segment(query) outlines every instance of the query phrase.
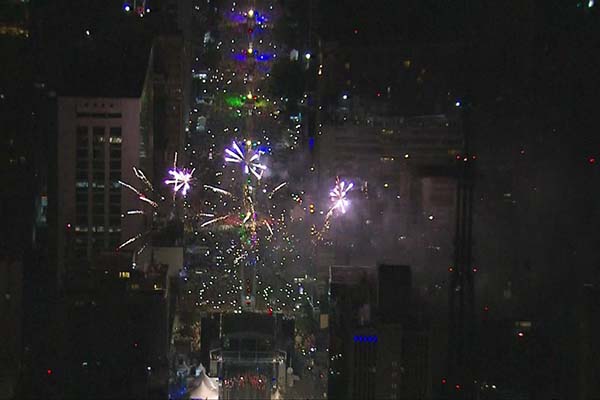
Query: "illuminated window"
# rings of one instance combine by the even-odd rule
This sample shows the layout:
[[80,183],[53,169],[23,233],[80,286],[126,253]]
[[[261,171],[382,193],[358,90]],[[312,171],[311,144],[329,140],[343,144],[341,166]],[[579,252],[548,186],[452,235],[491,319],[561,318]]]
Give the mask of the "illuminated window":
[[129,279],[130,277],[130,272],[126,271],[123,271],[119,272],[119,278],[125,279]]
[[28,30],[21,28],[23,27],[16,26],[4,25],[0,25],[0,36],[23,36],[28,38],[29,34]]

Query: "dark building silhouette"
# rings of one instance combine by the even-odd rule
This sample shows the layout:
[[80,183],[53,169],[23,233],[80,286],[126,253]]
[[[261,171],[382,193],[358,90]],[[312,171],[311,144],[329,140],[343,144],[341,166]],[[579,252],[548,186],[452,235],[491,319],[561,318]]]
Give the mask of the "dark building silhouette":
[[329,398],[336,399],[350,398],[373,399],[403,399],[426,398],[431,395],[430,332],[428,321],[424,314],[423,305],[412,290],[411,271],[409,266],[382,265],[374,267],[331,266],[330,301],[330,359]]

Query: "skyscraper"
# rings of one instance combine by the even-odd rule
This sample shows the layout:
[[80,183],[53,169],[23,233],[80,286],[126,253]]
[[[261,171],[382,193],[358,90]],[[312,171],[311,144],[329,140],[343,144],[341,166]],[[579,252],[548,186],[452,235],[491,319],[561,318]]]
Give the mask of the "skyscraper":
[[329,399],[357,398],[364,399],[405,399],[426,398],[431,393],[430,328],[421,302],[412,289],[411,267],[396,265],[380,265],[376,267],[331,266],[331,300]]
[[[59,268],[66,272],[73,268],[81,268],[80,263],[91,262],[95,256],[108,252],[114,252],[122,241],[140,232],[143,227],[143,220],[121,219],[122,214],[129,210],[137,208],[138,200],[135,194],[124,191],[118,181],[132,182],[136,179],[132,168],[137,167],[148,172],[148,177],[152,179],[153,130],[152,109],[151,52],[139,63],[138,67],[125,72],[121,86],[109,87],[87,83],[86,88],[74,93],[67,91],[58,97],[58,220],[57,227]],[[81,78],[94,79],[91,74]]]

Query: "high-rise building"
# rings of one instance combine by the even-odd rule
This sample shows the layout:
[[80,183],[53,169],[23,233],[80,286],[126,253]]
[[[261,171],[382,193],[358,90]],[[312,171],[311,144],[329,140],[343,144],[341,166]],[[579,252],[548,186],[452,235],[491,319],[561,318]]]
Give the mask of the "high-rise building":
[[154,172],[158,177],[173,164],[174,153],[178,153],[179,157],[183,157],[184,141],[186,133],[190,103],[189,96],[189,57],[190,49],[181,35],[170,34],[172,35],[160,35],[155,39],[153,48],[154,62],[153,66],[155,127],[154,128]]
[[[452,116],[444,115],[433,115],[414,117],[393,117],[368,114],[361,116],[352,112],[350,107],[346,117],[324,123],[321,136],[317,136],[318,148],[318,168],[322,186],[332,185],[334,177],[338,176],[354,183],[354,190],[349,194],[352,205],[342,221],[334,221],[330,236],[335,239],[336,225],[347,224],[341,230],[346,233],[351,229],[357,231],[351,235],[355,248],[361,247],[359,263],[389,262],[394,263],[411,263],[418,273],[438,266],[440,271],[445,270],[451,262],[456,182],[455,173],[455,158],[460,155],[463,143],[457,125]],[[336,255],[337,262],[347,264],[347,260]],[[323,205],[330,199],[321,199]],[[341,249],[342,255],[348,251]]]
[[21,368],[22,328],[22,312],[23,308],[22,297],[23,281],[22,283],[23,271],[23,264],[22,259],[12,259],[6,256],[2,256],[0,260],[0,292],[2,296],[0,302],[0,390],[12,397],[15,393],[18,374]]
[[352,398],[371,399],[402,399],[427,398],[431,392],[430,331],[421,303],[412,290],[411,270],[408,266],[388,265],[373,267],[331,266],[330,304],[330,351],[329,398],[336,399]]
[[[133,81],[121,82],[124,86],[115,85],[112,90],[101,84],[72,93],[68,90],[58,97],[58,210],[57,227],[59,268],[66,272],[73,268],[81,268],[80,263],[90,262],[99,254],[115,251],[119,243],[141,231],[143,220],[121,219],[125,211],[137,208],[139,202],[135,194],[126,192],[118,181],[133,182],[137,179],[132,168],[137,167],[148,172],[148,177],[152,180],[153,131],[152,106],[153,94],[151,76],[151,52],[139,65],[125,78]],[[94,79],[91,75],[83,79]]]
[[[95,398],[166,398],[168,375],[168,355],[170,340],[171,293],[166,265],[151,265],[146,271],[132,270],[127,260],[117,266],[111,259],[104,270],[97,269],[87,273],[74,273],[66,286],[61,310],[68,319],[61,331],[58,355],[46,364],[52,372],[48,378],[47,387],[54,385],[58,398],[86,397]],[[34,398],[38,398],[46,387],[29,388]]]
[[38,196],[36,151],[31,144],[36,142],[36,94],[32,82],[32,44],[30,33],[29,2],[8,0],[0,3],[0,52],[2,59],[0,63],[0,124],[2,131],[0,142],[0,177],[4,183],[0,189],[0,211],[3,222],[0,228],[0,391],[5,398],[17,397],[17,385],[24,363],[23,346],[27,323],[25,286],[29,287],[33,277],[27,275],[34,271],[43,276],[43,268],[36,264],[35,200]]

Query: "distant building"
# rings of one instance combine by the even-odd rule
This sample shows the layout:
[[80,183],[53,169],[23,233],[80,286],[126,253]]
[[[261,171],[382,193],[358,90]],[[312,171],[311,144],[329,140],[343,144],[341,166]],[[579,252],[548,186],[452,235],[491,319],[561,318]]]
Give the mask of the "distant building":
[[136,183],[137,178],[132,170],[133,166],[144,169],[152,179],[153,131],[152,106],[153,96],[150,65],[153,55],[149,54],[126,86],[121,88],[114,87],[114,91],[101,85],[96,88],[88,83],[74,94],[66,94],[58,96],[58,216],[57,225],[58,247],[58,264],[60,269],[67,272],[84,262],[89,262],[99,254],[115,251],[119,243],[141,231],[143,220],[122,219],[122,214],[128,210],[139,208],[139,201],[134,193],[122,188],[118,181]]
[[182,36],[173,34],[174,35],[161,35],[154,40],[153,55],[154,109],[155,120],[154,135],[154,174],[160,176],[172,165],[175,152],[183,159],[184,140],[186,136],[186,129],[188,125],[190,97],[189,72],[189,54],[191,50]]
[[366,399],[402,399],[427,398],[431,392],[430,337],[428,324],[423,312],[423,308],[411,289],[411,270],[406,266],[381,265],[377,267],[359,267],[331,266],[330,305],[330,352],[329,399],[357,398]]
[[[361,247],[360,253],[347,255],[348,250],[339,249],[335,257],[338,263],[349,264],[351,259],[362,257],[358,263],[374,263],[380,261],[395,263],[410,263],[419,271],[437,266],[447,268],[451,261],[456,185],[456,157],[461,154],[463,143],[458,124],[452,115],[430,115],[406,118],[384,116],[368,113],[362,115],[349,109],[349,116],[323,123],[321,136],[317,136],[317,164],[321,181],[319,186],[332,186],[336,175],[354,183],[355,187],[349,195],[351,206],[342,220],[338,219],[333,221],[329,236],[335,240],[336,227],[345,224],[340,230],[344,232],[353,231],[352,236],[355,248]],[[327,211],[328,198],[321,198],[318,207]]]
[[28,25],[30,21],[29,12],[29,6],[27,1],[7,0],[0,5],[0,38],[6,37],[21,38],[28,38],[30,34]]
[[172,315],[171,290],[167,273],[167,266],[157,265],[150,267],[147,272],[131,271],[128,260],[124,259],[120,267],[112,262],[104,270],[96,269],[90,274],[78,273],[76,279],[71,279],[65,288],[64,309],[69,322],[63,327],[62,336],[61,357],[55,360],[56,379],[60,383],[62,398],[90,396],[94,398],[115,398],[166,397],[169,372],[168,360]]
[[600,390],[597,384],[600,378],[600,361],[598,357],[600,353],[600,343],[597,338],[600,331],[600,323],[597,317],[600,310],[600,291],[598,285],[586,284],[580,294],[579,317],[580,322],[577,328],[577,334],[579,346],[577,353],[577,364],[580,365],[578,380],[578,385],[579,390],[578,399],[582,399],[596,398],[600,397]]
[[5,256],[1,256],[0,261],[0,374],[0,391],[10,397],[14,396],[16,392],[16,388],[17,378],[22,367],[22,357],[21,353],[22,345],[22,333],[23,319],[22,315],[23,307],[23,284],[22,280],[23,270],[23,264],[22,260]]

